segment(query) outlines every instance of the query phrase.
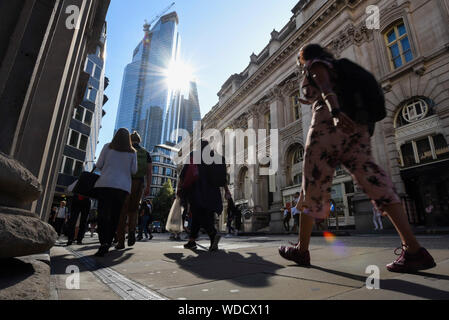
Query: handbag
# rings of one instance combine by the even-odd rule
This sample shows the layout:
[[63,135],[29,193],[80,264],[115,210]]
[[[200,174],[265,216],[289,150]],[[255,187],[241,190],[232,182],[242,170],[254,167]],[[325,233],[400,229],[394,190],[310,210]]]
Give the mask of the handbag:
[[98,174],[94,173],[95,167],[94,168],[91,172],[82,172],[75,186],[74,187],[72,192],[83,196],[91,198],[95,198],[97,197],[96,193],[94,189],[95,184],[99,178]]
[[172,205],[167,221],[166,225],[166,229],[168,232],[175,233],[181,233],[183,230],[182,212],[181,207],[181,201],[179,197],[177,197]]

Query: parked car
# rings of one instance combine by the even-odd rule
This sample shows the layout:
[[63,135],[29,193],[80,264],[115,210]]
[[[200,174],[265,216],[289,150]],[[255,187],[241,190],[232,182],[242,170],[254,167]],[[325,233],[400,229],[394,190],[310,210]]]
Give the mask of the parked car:
[[152,224],[152,232],[157,233],[161,233],[165,232],[165,228],[163,227],[161,222],[159,221],[154,221]]

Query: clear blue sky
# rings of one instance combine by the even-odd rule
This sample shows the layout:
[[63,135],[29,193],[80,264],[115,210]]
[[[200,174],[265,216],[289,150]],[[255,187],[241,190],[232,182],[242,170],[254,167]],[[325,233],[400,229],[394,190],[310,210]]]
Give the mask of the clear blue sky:
[[[268,43],[270,39],[270,34],[273,29],[280,30],[288,22],[292,15],[291,10],[299,0],[177,0],[175,5],[170,11],[176,11],[179,17],[179,30],[181,37],[181,46],[182,58],[187,61],[193,66],[198,84],[199,98],[202,117],[218,102],[217,94],[223,84],[232,74],[242,72],[247,66],[252,52],[258,54]],[[120,95],[123,72],[126,65],[131,62],[133,51],[143,36],[143,26],[145,18],[150,21],[175,0],[112,0],[107,17],[108,27],[108,42],[106,68],[106,75],[110,80],[110,84],[106,91],[106,95],[110,98],[105,107],[107,114],[103,119],[97,155],[105,143],[109,142],[112,138]]]

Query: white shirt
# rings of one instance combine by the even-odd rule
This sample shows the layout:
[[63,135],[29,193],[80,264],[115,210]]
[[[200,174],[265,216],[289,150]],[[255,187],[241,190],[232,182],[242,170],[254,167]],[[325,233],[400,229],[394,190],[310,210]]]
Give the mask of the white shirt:
[[66,217],[67,211],[67,207],[59,207],[57,210],[57,218],[60,218],[65,219]]
[[137,157],[136,153],[120,152],[109,148],[109,143],[103,147],[96,165],[96,166],[101,172],[100,177],[95,184],[95,188],[110,188],[119,189],[130,193],[131,191],[132,178],[131,176],[137,172]]

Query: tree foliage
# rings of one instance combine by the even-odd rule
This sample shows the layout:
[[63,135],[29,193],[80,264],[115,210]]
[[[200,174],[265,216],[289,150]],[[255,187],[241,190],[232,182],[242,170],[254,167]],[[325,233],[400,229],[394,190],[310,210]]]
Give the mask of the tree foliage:
[[170,180],[167,180],[156,196],[153,201],[153,215],[155,221],[161,221],[162,225],[165,225],[168,217],[169,212],[173,203],[175,194],[174,195],[174,190],[171,184]]

